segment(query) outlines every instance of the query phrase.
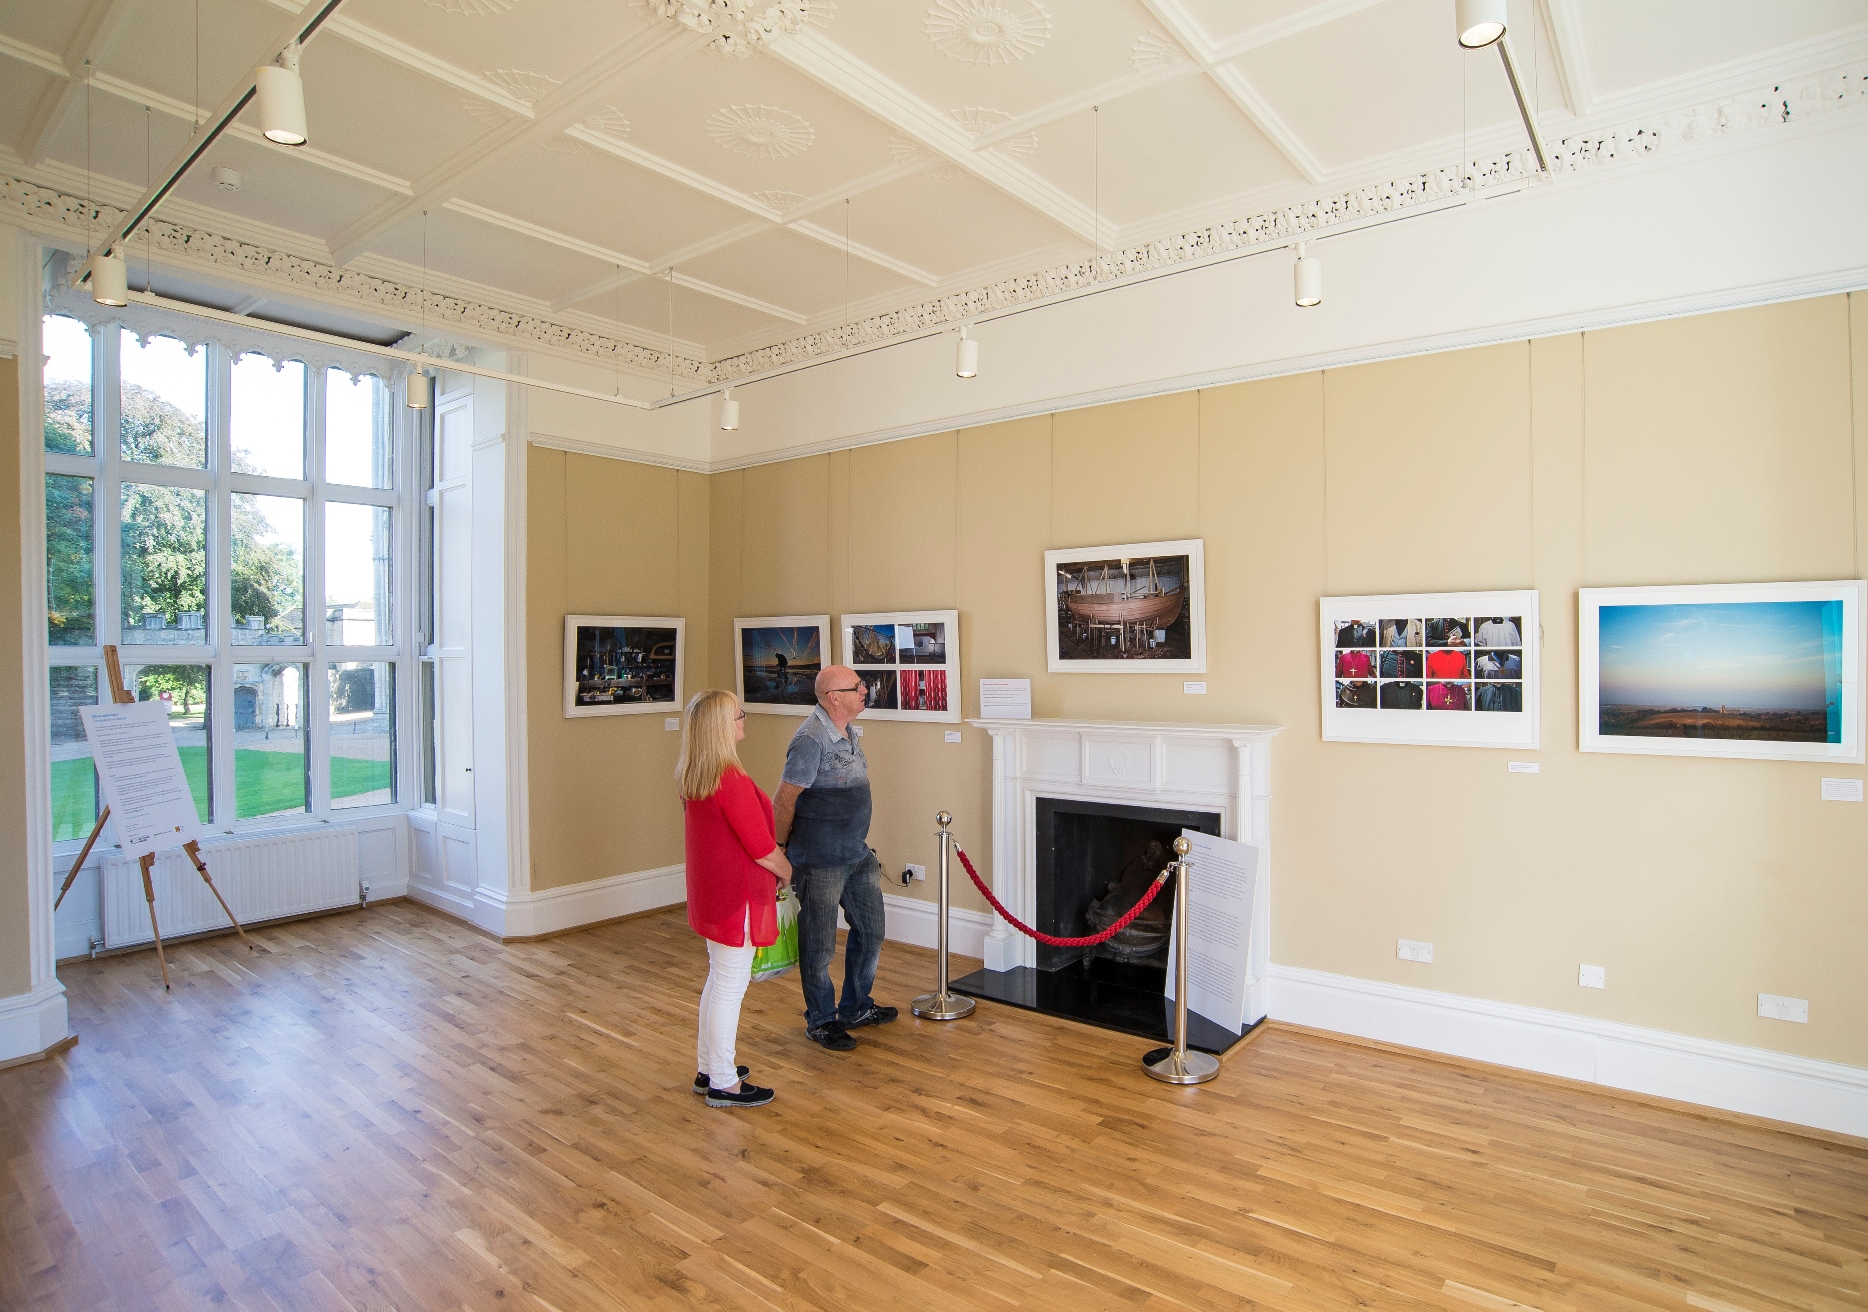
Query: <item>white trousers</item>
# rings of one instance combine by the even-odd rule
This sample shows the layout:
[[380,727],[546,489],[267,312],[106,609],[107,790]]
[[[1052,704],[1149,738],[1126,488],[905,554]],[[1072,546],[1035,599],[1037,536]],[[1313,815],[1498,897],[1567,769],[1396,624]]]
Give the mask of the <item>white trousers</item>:
[[698,1069],[706,1075],[713,1088],[731,1088],[738,1080],[735,1046],[742,1001],[750,982],[752,962],[756,949],[750,940],[749,910],[744,945],[739,947],[726,946],[707,939],[709,971],[700,999],[697,1053]]

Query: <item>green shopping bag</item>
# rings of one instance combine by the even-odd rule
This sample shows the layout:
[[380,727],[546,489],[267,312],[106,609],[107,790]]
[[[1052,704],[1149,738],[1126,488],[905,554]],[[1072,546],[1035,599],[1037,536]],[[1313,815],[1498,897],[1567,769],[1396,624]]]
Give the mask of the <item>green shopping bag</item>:
[[779,891],[777,898],[778,938],[772,946],[757,948],[752,963],[751,980],[758,981],[776,978],[791,970],[799,962],[798,901],[788,886]]

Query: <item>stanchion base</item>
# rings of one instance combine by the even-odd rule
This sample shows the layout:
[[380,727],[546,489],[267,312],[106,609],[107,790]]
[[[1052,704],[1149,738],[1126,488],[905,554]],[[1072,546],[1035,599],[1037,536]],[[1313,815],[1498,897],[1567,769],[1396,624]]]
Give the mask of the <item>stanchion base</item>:
[[1209,1054],[1193,1050],[1187,1051],[1183,1057],[1177,1059],[1174,1048],[1170,1046],[1151,1050],[1142,1057],[1142,1064],[1147,1075],[1157,1080],[1171,1084],[1188,1085],[1207,1082],[1215,1078],[1220,1070],[1220,1061]]
[[931,993],[918,996],[911,1003],[912,1014],[920,1018],[939,1021],[957,1020],[973,1014],[976,1005],[973,999],[951,993],[941,994]]

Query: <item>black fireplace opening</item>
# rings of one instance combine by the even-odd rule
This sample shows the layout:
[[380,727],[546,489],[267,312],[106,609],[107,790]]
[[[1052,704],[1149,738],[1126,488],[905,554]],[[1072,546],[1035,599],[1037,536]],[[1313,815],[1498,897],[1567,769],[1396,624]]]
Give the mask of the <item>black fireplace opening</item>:
[[[1056,937],[1085,937],[1105,930],[1132,907],[1174,857],[1172,843],[1185,829],[1221,837],[1221,818],[1217,813],[1038,797],[1035,818],[1036,929]],[[956,991],[1155,1040],[1171,1041],[1173,1005],[1165,997],[1168,937],[1174,904],[1175,880],[1171,876],[1145,911],[1107,943],[1090,947],[1058,947],[1036,943],[1036,968],[1018,967],[1005,972],[977,971],[953,982]],[[1240,1036],[1189,1013],[1189,1045],[1217,1054],[1229,1048]]]

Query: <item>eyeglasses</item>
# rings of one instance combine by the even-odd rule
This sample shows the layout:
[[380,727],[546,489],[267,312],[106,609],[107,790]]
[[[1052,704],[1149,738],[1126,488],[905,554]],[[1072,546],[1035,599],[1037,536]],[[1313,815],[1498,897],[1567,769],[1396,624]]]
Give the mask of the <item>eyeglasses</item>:
[[844,688],[838,688],[827,690],[828,693],[843,693],[854,692],[861,693],[867,696],[868,690],[867,685],[856,685],[856,686]]

